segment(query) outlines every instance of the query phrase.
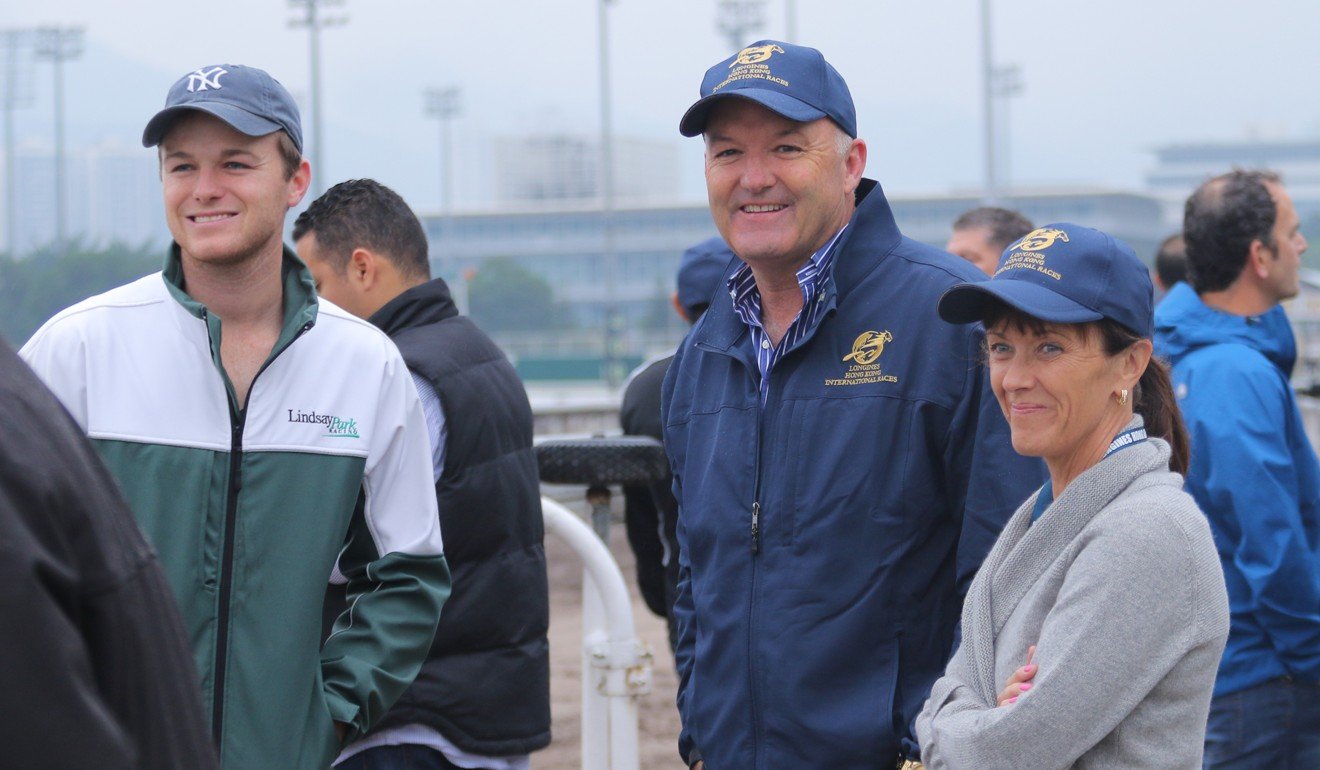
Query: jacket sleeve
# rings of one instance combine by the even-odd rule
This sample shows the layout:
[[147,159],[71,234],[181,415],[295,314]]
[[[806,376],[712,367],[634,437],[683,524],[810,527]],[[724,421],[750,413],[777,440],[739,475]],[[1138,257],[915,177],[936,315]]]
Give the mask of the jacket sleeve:
[[[695,745],[689,729],[688,693],[695,654],[694,608],[690,586],[691,566],[688,558],[687,535],[683,513],[682,470],[666,442],[673,478],[672,490],[677,506],[676,535],[679,545],[679,574],[672,611],[677,629],[677,639],[675,647],[675,663],[679,681],[676,700],[681,722],[679,741],[679,752],[686,765],[690,766],[701,758],[701,753]],[[681,366],[682,346],[668,370],[662,389],[661,423],[668,427],[675,376]]]
[[450,591],[449,571],[444,556],[433,482],[431,457],[422,408],[402,359],[392,350],[392,358],[384,368],[361,494],[338,566],[347,580],[348,609],[338,617],[321,653],[325,695],[332,718],[350,725],[348,741],[363,734],[385,713],[416,676],[432,642],[442,606]]
[[[918,722],[922,762],[932,770],[953,770],[995,767],[1068,767],[1115,729],[1196,645],[1223,644],[1223,628],[1197,613],[1212,603],[1197,594],[1206,588],[1187,577],[1196,573],[1191,554],[1185,547],[1169,547],[1183,534],[1168,518],[1130,511],[1126,518],[1139,523],[1098,535],[1080,547],[1041,630],[1034,659],[1039,667],[1031,688],[1016,703],[1002,708],[982,701],[957,665],[937,682]],[[1205,703],[1188,701],[1187,708],[1203,709]],[[1175,744],[1189,736],[1169,735]]]
[[973,578],[1005,524],[1020,504],[1045,482],[1047,471],[1039,458],[1021,456],[1013,449],[1010,429],[990,385],[986,368],[981,362],[983,333],[978,325],[970,338],[967,359],[971,369],[946,442],[945,465],[950,482],[953,509],[961,518],[961,530],[957,551],[957,576],[960,595],[965,595]]
[[[1269,636],[1276,653],[1294,677],[1320,683],[1320,561],[1316,557],[1314,535],[1308,536],[1302,511],[1316,515],[1316,500],[1303,498],[1301,473],[1317,468],[1314,454],[1294,417],[1295,403],[1286,385],[1275,373],[1230,366],[1201,369],[1187,398],[1218,399],[1231,393],[1231,409],[1217,403],[1190,404],[1185,412],[1201,417],[1189,420],[1193,463],[1187,484],[1211,521],[1221,556],[1231,553],[1234,602],[1248,601],[1248,611]],[[1299,464],[1290,443],[1310,455]]]

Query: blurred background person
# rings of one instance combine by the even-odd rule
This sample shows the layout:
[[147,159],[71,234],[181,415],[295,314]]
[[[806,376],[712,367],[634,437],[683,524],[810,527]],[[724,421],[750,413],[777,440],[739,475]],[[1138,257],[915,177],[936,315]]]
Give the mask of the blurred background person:
[[[649,485],[625,487],[625,522],[629,543],[635,556],[639,590],[648,608],[667,621],[671,651],[677,641],[677,627],[671,611],[678,577],[678,547],[675,529],[677,505],[672,493],[672,476]],[[677,275],[677,289],[672,298],[676,313],[691,325],[695,325],[707,308],[734,256],[723,238],[716,236],[696,244],[684,252]],[[625,385],[620,413],[621,426],[625,435],[644,435],[663,441],[663,428],[660,417],[661,392],[664,376],[673,358],[672,354],[643,364],[634,371]]]
[[996,207],[980,207],[965,212],[954,221],[952,234],[944,249],[967,260],[987,275],[993,275],[1004,250],[1015,241],[1034,229],[1031,221],[1017,211]]
[[1174,387],[1191,436],[1192,462],[1185,485],[1211,523],[1231,599],[1232,630],[1219,668],[1206,738],[1206,768],[1320,768],[1320,467],[1290,381],[1298,348],[1281,302],[1298,294],[1301,257],[1308,247],[1293,201],[1275,173],[1237,170],[1206,182],[1186,201],[1184,223],[1189,281],[1174,286],[1159,307],[1156,320],[1156,351],[1172,362]]
[[1155,285],[1161,296],[1169,291],[1176,283],[1187,280],[1187,263],[1185,242],[1181,232],[1166,237],[1161,243],[1154,258],[1154,279]]

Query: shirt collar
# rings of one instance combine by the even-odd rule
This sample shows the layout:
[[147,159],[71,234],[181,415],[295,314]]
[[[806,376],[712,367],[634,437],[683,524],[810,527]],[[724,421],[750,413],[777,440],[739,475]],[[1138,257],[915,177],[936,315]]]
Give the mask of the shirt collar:
[[[819,249],[811,255],[806,263],[797,271],[796,276],[799,286],[803,289],[804,301],[821,288],[830,275],[834,259],[834,246],[846,228],[847,224],[838,231]],[[726,284],[736,310],[750,324],[748,313],[759,322],[759,293],[750,266],[744,261],[727,280]]]

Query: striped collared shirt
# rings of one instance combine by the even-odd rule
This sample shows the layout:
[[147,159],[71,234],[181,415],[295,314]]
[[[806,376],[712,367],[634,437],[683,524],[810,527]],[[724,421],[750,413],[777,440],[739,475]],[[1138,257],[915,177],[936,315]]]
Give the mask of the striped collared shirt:
[[760,377],[759,388],[761,404],[765,404],[768,397],[770,373],[780,357],[781,352],[790,348],[813,328],[824,310],[824,288],[831,275],[835,244],[842,233],[842,228],[797,271],[796,276],[803,295],[803,306],[777,346],[772,344],[762,324],[761,296],[750,267],[744,262],[727,281],[734,308],[741,319],[749,328],[756,353]]

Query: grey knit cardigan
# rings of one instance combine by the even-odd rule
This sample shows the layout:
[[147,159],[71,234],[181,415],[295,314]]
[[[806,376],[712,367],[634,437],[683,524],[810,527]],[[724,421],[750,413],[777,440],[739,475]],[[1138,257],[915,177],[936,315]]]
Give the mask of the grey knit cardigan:
[[[962,644],[935,685],[915,725],[925,766],[933,770],[1033,768],[1199,768],[1214,678],[1230,625],[1224,578],[1207,523],[1175,473],[1168,471],[1168,444],[1152,439],[1117,451],[1076,478],[1033,525],[1031,517],[1037,494],[1026,501],[1009,521],[972,583],[962,614]],[[1034,686],[1011,705],[996,708],[997,694],[1036,644]]]

